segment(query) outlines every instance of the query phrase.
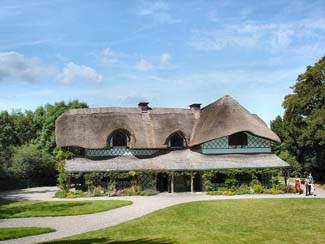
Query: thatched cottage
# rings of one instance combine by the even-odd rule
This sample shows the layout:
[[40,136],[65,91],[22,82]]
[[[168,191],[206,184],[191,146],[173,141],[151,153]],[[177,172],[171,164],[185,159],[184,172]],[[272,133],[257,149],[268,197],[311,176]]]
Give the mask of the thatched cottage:
[[[104,172],[153,172],[146,177],[143,173],[141,179],[144,188],[148,179],[154,178],[156,188],[161,191],[202,191],[202,173],[209,170],[222,169],[250,169],[285,168],[289,165],[271,152],[270,144],[280,142],[279,137],[255,114],[249,112],[230,96],[225,96],[202,108],[197,104],[190,105],[189,109],[175,108],[151,108],[147,103],[141,102],[136,108],[98,108],[72,109],[66,112],[56,120],[56,141],[58,146],[65,148],[81,148],[81,154],[77,157],[66,161],[65,168],[66,172],[71,173]],[[127,186],[129,181],[125,180],[118,183],[117,187]],[[192,174],[168,174],[168,172],[189,172]]]

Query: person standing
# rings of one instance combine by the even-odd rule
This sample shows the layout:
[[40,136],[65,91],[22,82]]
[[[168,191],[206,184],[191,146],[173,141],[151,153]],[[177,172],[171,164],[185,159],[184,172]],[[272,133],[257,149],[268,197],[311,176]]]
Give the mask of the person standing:
[[301,192],[301,180],[300,179],[296,174],[295,179],[295,186],[296,192],[300,194]]
[[308,196],[309,188],[309,179],[307,176],[305,179],[305,196]]
[[311,188],[314,183],[313,177],[311,173],[309,173],[308,180],[308,184],[309,182],[308,187],[309,195],[311,195]]

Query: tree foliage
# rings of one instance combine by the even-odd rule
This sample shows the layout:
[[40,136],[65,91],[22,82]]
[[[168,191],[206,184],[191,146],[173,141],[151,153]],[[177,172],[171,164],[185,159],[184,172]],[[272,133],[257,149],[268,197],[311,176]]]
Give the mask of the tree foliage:
[[24,145],[15,149],[13,154],[12,163],[12,169],[13,173],[17,178],[28,179],[37,178],[50,177],[54,175],[55,171],[55,167],[53,157],[48,153],[39,149],[36,145],[31,144],[29,145]]
[[[63,113],[69,109],[76,108],[85,108],[89,106],[85,103],[75,100],[67,103],[63,102],[59,102],[52,105],[50,104],[45,105],[38,108],[34,111],[25,111],[13,110],[12,112],[4,111],[0,112],[0,180],[3,179],[17,176],[30,177],[35,177],[29,170],[35,166],[33,163],[37,159],[33,157],[37,154],[42,160],[49,156],[51,164],[49,167],[52,169],[54,165],[54,158],[57,152],[55,140],[55,120]],[[19,155],[23,155],[30,159],[28,161],[21,159]],[[14,175],[10,174],[15,171]],[[39,169],[33,168],[37,171]],[[43,162],[37,162],[41,164]]]
[[300,173],[311,170],[315,173],[325,172],[325,56],[321,60],[312,66],[308,66],[305,72],[298,76],[296,84],[292,87],[293,93],[286,96],[283,103],[283,106],[285,110],[283,118],[279,116],[274,119],[271,123],[271,128],[279,135],[282,140],[282,144],[274,148],[277,153],[293,161],[299,162],[301,168]]

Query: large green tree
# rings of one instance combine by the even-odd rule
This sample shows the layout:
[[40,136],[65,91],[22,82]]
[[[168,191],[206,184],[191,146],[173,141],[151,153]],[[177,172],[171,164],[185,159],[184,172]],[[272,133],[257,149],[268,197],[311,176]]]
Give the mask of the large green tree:
[[[17,158],[17,153],[28,152],[34,155],[36,148],[42,157],[46,154],[53,158],[56,154],[55,131],[55,120],[63,113],[69,109],[80,108],[84,108],[88,107],[86,103],[75,100],[67,103],[63,102],[59,102],[52,105],[50,104],[45,105],[38,108],[34,111],[23,111],[16,110],[9,112],[6,111],[0,112],[0,180],[6,178],[21,175],[32,177],[29,170],[34,167],[35,159],[22,162],[19,167],[17,167],[18,163]],[[54,160],[50,160],[47,162],[51,162],[52,166],[54,165]],[[19,174],[17,174],[17,169],[21,170]],[[16,172],[13,176],[11,172]],[[42,170],[46,170],[43,166]],[[41,173],[37,175],[42,175]]]
[[325,56],[321,60],[312,66],[308,66],[305,72],[298,76],[296,84],[292,87],[293,93],[286,96],[283,103],[283,106],[285,110],[283,118],[279,117],[272,121],[271,124],[272,129],[279,134],[283,142],[276,150],[280,153],[285,151],[299,162],[305,171],[313,170],[316,173],[321,173],[325,172]]
[[40,178],[53,177],[55,172],[54,159],[50,154],[44,151],[39,149],[36,145],[31,144],[29,145],[24,145],[15,149],[13,154],[12,163],[12,170],[14,174],[17,178],[27,179]]

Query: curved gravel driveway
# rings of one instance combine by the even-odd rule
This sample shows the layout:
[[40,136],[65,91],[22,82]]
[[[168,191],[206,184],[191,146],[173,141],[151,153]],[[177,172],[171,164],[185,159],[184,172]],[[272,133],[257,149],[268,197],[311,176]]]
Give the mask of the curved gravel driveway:
[[[56,228],[56,232],[4,241],[0,243],[32,243],[52,240],[91,231],[116,225],[142,216],[157,210],[178,204],[195,201],[214,200],[237,199],[260,198],[291,198],[293,197],[302,198],[306,196],[302,195],[285,194],[279,195],[250,195],[228,196],[211,196],[204,193],[175,193],[173,194],[163,193],[156,196],[151,196],[145,197],[141,196],[123,197],[108,197],[82,198],[74,199],[71,201],[86,200],[129,200],[134,203],[131,205],[103,212],[85,215],[73,216],[47,217],[39,217],[12,219],[6,219],[0,220],[0,228],[7,227],[23,227],[27,226],[44,227]],[[52,198],[57,188],[55,187],[41,187],[37,188],[26,189],[8,192],[0,193],[0,198],[4,198],[14,200],[43,200],[50,201],[61,200]],[[318,190],[318,197],[325,197],[325,190]]]

